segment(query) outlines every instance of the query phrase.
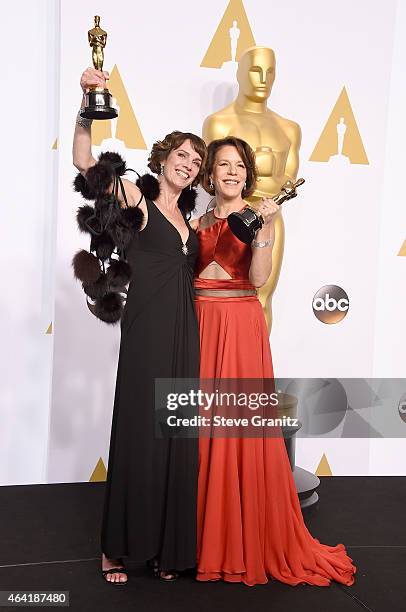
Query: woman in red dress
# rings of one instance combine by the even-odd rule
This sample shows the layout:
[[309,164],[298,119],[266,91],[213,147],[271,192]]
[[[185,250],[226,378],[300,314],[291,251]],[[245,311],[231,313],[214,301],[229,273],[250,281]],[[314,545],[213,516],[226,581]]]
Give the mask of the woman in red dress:
[[[342,544],[331,546],[322,544],[309,533],[304,522],[284,441],[281,436],[250,438],[246,437],[210,438],[202,436],[199,443],[198,530],[198,581],[223,580],[251,585],[268,583],[268,576],[291,585],[304,583],[327,587],[333,579],[348,586],[353,584],[356,569]],[[232,212],[241,210],[246,204],[243,199],[253,192],[256,180],[255,157],[249,145],[240,139],[229,137],[211,143],[208,149],[208,160],[203,184],[208,192],[215,195],[215,207],[193,223],[200,243],[200,252],[195,273],[196,307],[200,331],[201,353],[200,378],[242,378],[273,379],[273,369],[267,329],[261,305],[256,295],[256,289],[265,283],[271,271],[271,256],[274,239],[274,218],[280,208],[270,199],[264,199],[259,210],[265,222],[251,245],[245,245],[231,233],[225,218]]]

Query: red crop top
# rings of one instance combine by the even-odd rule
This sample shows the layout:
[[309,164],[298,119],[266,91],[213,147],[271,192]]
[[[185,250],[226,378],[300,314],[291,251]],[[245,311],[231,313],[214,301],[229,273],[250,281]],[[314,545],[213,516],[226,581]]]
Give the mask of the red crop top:
[[213,211],[210,211],[201,217],[196,233],[199,240],[199,254],[196,262],[195,275],[197,278],[207,266],[214,261],[220,265],[231,277],[231,279],[249,281],[249,271],[251,263],[252,254],[250,245],[247,245],[241,241],[231,232],[226,219],[215,217]]

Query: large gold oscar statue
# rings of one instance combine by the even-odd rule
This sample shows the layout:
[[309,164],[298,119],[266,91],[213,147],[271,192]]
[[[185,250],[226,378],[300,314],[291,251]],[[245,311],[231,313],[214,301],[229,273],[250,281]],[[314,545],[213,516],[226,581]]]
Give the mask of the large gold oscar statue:
[[[257,188],[250,201],[257,201],[264,196],[272,197],[280,191],[282,185],[289,179],[296,180],[299,162],[299,151],[301,140],[301,131],[298,124],[275,113],[266,106],[275,78],[275,55],[272,49],[264,47],[251,47],[244,52],[239,61],[237,75],[239,87],[237,98],[229,105],[206,118],[203,125],[203,137],[207,144],[213,140],[232,135],[243,139],[249,143],[255,152],[259,177]],[[272,272],[267,282],[259,291],[259,298],[263,307],[269,331],[272,323],[272,296],[279,277],[282,261],[284,245],[284,225],[282,215],[278,215],[275,224],[275,241],[272,257]]]

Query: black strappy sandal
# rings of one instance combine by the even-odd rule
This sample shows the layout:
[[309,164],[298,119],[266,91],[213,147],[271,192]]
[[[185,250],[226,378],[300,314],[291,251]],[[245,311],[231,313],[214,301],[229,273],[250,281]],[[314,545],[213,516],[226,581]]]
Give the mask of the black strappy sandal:
[[[101,571],[104,581],[110,584],[117,585],[123,585],[127,583],[128,582],[128,572],[126,568],[124,567],[116,567],[108,569]],[[120,581],[122,580],[116,581],[109,580],[105,577],[110,573],[111,574],[118,573],[122,573],[126,575],[127,576],[127,580],[125,581]]]

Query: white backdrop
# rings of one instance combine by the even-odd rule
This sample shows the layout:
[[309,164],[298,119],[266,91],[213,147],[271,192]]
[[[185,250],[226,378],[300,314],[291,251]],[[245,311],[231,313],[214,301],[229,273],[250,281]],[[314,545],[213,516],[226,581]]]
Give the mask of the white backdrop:
[[[71,152],[74,122],[81,96],[78,77],[92,59],[86,36],[97,13],[108,36],[104,69],[116,70],[112,79],[123,117],[128,110],[126,95],[133,112],[146,147],[173,129],[200,133],[204,118],[232,100],[237,90],[231,69],[200,66],[213,39],[220,51],[228,45],[214,36],[226,10],[240,19],[241,41],[248,31],[241,14],[241,0],[207,0],[202,8],[183,1],[149,3],[62,0],[60,18],[53,2],[29,3],[32,19],[26,39],[42,41],[26,78],[38,94],[31,122],[24,121],[24,182],[16,166],[6,194],[19,207],[6,209],[10,228],[24,217],[27,237],[17,252],[22,271],[5,301],[4,334],[9,343],[3,358],[7,375],[2,390],[2,483],[81,481],[102,478],[107,456],[120,328],[110,329],[87,312],[83,292],[73,278],[70,264],[73,253],[88,242],[76,229],[75,212],[81,200],[70,188],[74,175]],[[322,0],[267,2],[245,0],[243,4],[255,44],[272,47],[276,52],[277,72],[269,107],[300,124],[303,133],[300,174],[307,179],[299,197],[285,206],[286,244],[281,275],[274,298],[271,344],[277,376],[305,377],[404,377],[406,368],[402,350],[405,336],[405,256],[398,255],[406,238],[404,198],[401,181],[405,129],[406,87],[404,80],[406,9],[404,0],[364,0],[327,3]],[[325,456],[333,474],[406,474],[405,465],[399,458],[404,440],[312,439],[297,441],[297,464],[314,471]],[[313,160],[320,156],[315,149],[344,86],[357,127],[351,125],[351,110],[342,110],[347,126],[345,152],[353,162],[361,139],[368,163],[339,163]],[[349,295],[350,308],[346,317],[335,326],[319,323],[312,311],[312,296],[325,284],[339,284]],[[15,90],[23,59],[11,36],[20,16],[14,11],[3,42],[17,69],[9,69],[7,91]],[[146,166],[147,151],[117,142],[131,166],[142,172]],[[12,144],[18,131],[14,123],[4,124]],[[117,85],[117,69],[122,80],[124,95]],[[51,193],[58,176],[57,198]],[[53,161],[59,156],[59,177]],[[53,320],[53,334],[44,334]],[[51,368],[51,339],[55,355]],[[9,252],[16,251],[8,237]],[[128,117],[126,126],[136,130]],[[58,149],[51,149],[57,135]]]
[[59,94],[59,3],[50,0],[2,5],[0,48],[2,63],[3,111],[1,126],[2,143],[1,150],[1,243],[2,255],[0,260],[2,284],[1,314],[0,459],[0,484],[46,482],[46,476],[53,338],[49,328],[53,319],[54,303],[54,277],[57,200],[56,186],[57,176],[57,150],[52,148],[58,134]]

